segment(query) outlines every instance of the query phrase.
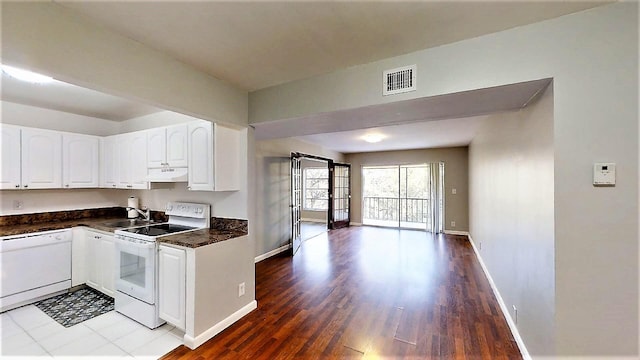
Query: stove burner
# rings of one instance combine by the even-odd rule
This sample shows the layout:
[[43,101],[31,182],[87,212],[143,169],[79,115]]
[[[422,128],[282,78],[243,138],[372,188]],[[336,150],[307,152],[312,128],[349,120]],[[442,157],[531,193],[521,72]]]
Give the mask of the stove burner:
[[157,225],[151,225],[140,227],[124,229],[120,230],[126,232],[150,236],[160,236],[178,232],[181,232],[195,229],[194,227],[190,227],[171,224],[161,224]]

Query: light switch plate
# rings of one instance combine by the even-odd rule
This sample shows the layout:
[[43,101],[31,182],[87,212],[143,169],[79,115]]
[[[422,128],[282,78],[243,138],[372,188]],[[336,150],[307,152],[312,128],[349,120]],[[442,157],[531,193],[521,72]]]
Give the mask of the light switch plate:
[[616,163],[594,163],[593,172],[593,186],[615,186],[616,182]]

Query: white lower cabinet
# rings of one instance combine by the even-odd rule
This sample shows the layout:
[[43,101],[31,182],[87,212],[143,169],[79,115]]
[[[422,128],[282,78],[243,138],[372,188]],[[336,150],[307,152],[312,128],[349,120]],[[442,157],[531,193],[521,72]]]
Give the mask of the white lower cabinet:
[[91,287],[113,298],[115,289],[115,278],[116,254],[114,236],[104,233],[91,230],[87,230],[85,246],[86,254],[85,264],[86,278],[86,284]]
[[87,251],[86,247],[87,241],[86,234],[87,236],[87,231],[81,227],[76,227],[72,229],[72,248],[71,285],[72,287],[84,284],[86,283],[87,275],[86,267],[87,263],[86,259]]
[[159,245],[159,297],[158,301],[159,307],[159,317],[164,320],[182,330],[186,330],[186,253],[184,249],[177,248],[165,245]]

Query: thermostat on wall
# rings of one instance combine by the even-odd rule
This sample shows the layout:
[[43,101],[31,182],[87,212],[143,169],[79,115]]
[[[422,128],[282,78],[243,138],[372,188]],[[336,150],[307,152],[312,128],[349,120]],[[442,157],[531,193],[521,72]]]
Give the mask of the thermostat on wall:
[[614,186],[616,173],[615,169],[616,165],[615,163],[594,163],[593,186]]

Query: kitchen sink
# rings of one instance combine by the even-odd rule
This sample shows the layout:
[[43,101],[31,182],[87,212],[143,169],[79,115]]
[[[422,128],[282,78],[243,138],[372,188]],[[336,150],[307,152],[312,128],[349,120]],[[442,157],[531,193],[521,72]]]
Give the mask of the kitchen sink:
[[111,227],[122,228],[147,225],[154,223],[154,221],[145,220],[139,219],[133,219],[129,220],[122,220],[114,222],[104,224]]

